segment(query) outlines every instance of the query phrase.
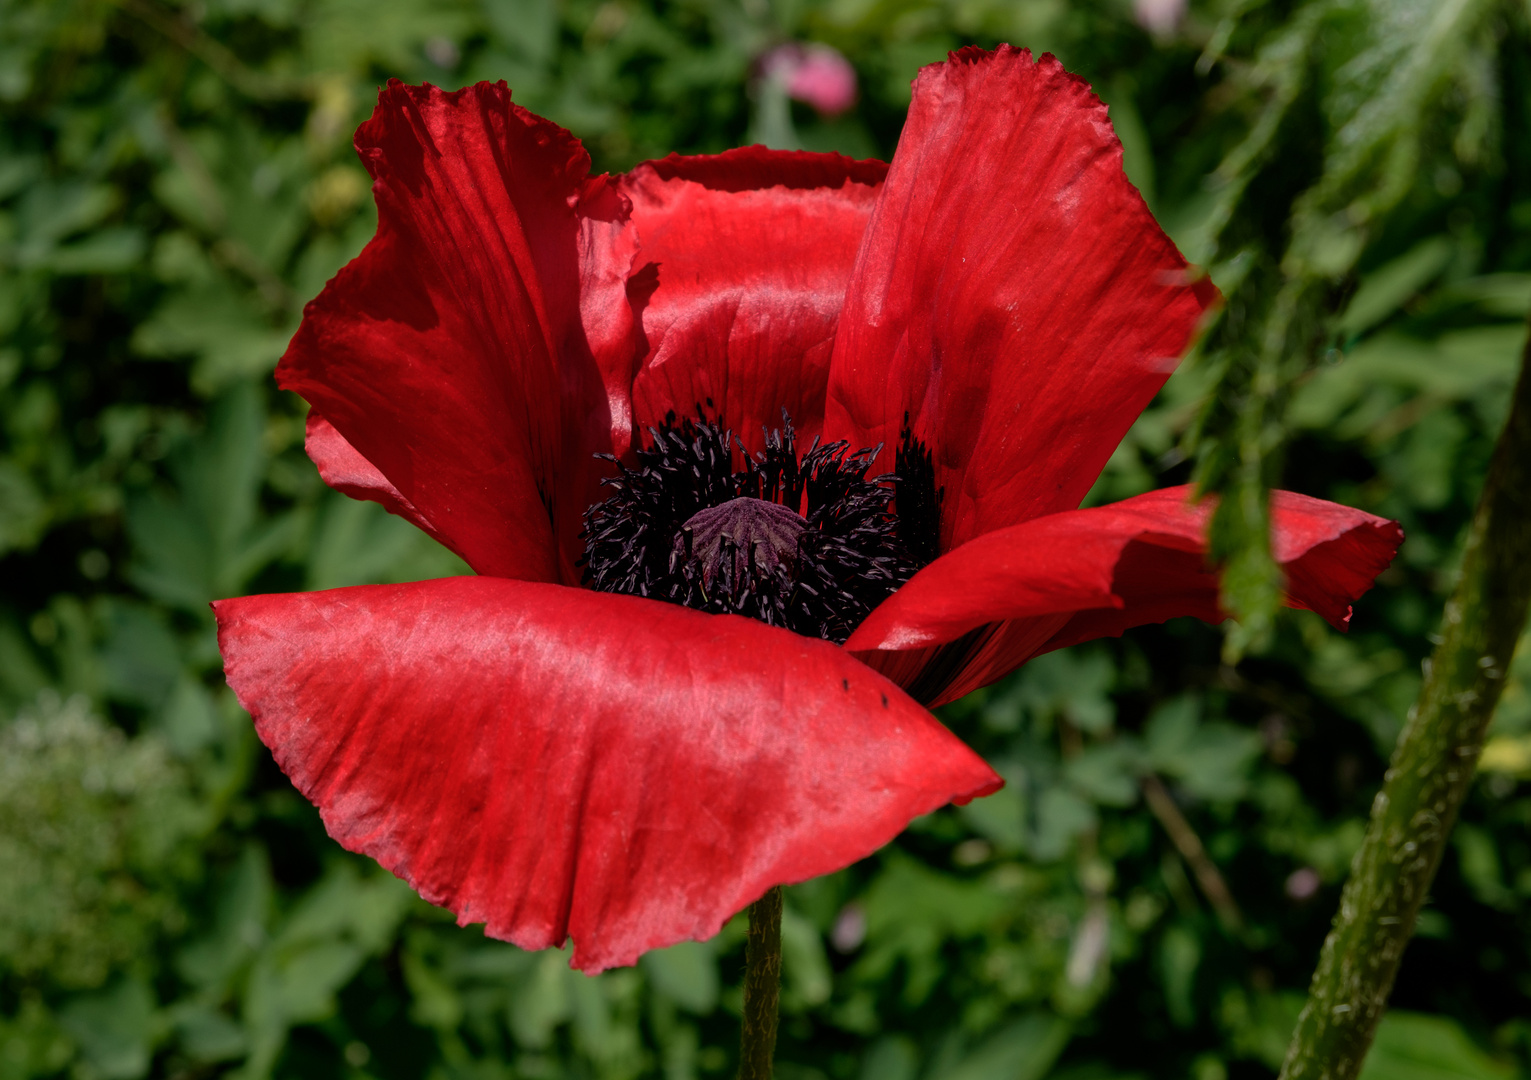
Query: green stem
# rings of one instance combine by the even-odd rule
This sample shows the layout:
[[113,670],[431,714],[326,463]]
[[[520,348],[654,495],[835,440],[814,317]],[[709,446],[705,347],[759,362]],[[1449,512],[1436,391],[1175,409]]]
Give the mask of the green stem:
[[744,983],[744,1007],[741,1037],[739,1080],[770,1080],[778,1027],[778,1005],[781,970],[781,941],[782,889],[778,886],[772,888],[749,908],[749,925],[746,946],[746,967]]
[[1385,1007],[1404,950],[1437,869],[1448,836],[1472,782],[1479,753],[1526,616],[1531,589],[1531,350],[1528,346],[1505,427],[1496,446],[1466,542],[1460,580],[1445,608],[1439,643],[1426,667],[1423,686],[1399,741],[1327,939],[1281,1073],[1281,1080],[1352,1080],[1357,1076]]

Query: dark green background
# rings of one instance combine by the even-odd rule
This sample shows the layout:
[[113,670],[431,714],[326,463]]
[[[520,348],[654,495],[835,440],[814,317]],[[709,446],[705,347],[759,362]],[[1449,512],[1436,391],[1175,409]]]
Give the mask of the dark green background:
[[[370,862],[342,853],[272,764],[222,682],[208,598],[462,573],[461,563],[399,520],[325,490],[301,449],[303,405],[268,378],[305,302],[369,238],[375,219],[349,137],[385,77],[445,84],[506,78],[520,100],[583,136],[600,170],[762,138],[865,155],[891,154],[916,68],[967,42],[1050,48],[1108,99],[1134,181],[1190,258],[1210,266],[1229,303],[1206,345],[1133,429],[1091,499],[1111,499],[1198,475],[1225,491],[1271,482],[1401,519],[1410,537],[1343,637],[1306,613],[1269,614],[1257,520],[1222,523],[1232,606],[1249,617],[1226,649],[1221,631],[1186,621],[1049,656],[943,714],[1011,780],[1003,794],[928,817],[864,864],[787,892],[781,1080],[1246,1079],[1273,1076],[1390,748],[1413,694],[1517,362],[1531,291],[1531,65],[1524,5],[1480,0],[1198,1],[1178,32],[1154,39],[1117,0],[294,0],[0,0],[0,1077],[725,1077],[733,1067],[743,935],[737,920],[714,943],[681,945],[592,980],[566,969],[567,954],[526,954],[456,926]],[[1407,960],[1367,1075],[1373,1080],[1512,1078],[1531,1065],[1531,792],[1531,657],[1522,649],[1474,792]],[[828,124],[800,105],[785,125],[751,84],[752,62],[774,42],[832,43],[855,63],[863,93],[854,113]],[[1140,793],[1161,781],[1222,872],[1234,902],[1215,909]]]

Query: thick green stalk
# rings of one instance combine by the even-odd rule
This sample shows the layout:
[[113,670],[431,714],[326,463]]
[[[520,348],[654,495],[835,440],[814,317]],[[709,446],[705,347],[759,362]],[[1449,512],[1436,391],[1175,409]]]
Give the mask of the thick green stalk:
[[1498,700],[1531,596],[1531,349],[1528,345],[1505,428],[1498,441],[1468,535],[1459,582],[1445,609],[1439,642],[1426,668],[1424,684],[1397,746],[1327,940],[1281,1074],[1282,1080],[1352,1080],[1357,1076],[1383,1012],[1405,948],[1440,861],[1444,845],[1471,784],[1486,729]]
[[739,1080],[770,1080],[778,1028],[781,949],[782,889],[778,886],[771,889],[749,908]]

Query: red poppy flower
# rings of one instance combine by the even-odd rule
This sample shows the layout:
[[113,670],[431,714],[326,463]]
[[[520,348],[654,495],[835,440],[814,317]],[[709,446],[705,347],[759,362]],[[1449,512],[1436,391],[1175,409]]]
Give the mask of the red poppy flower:
[[[379,233],[308,308],[277,377],[311,404],[307,448],[329,485],[402,514],[462,556],[480,577],[226,600],[215,605],[227,676],[266,744],[342,845],[373,856],[432,900],[528,949],[575,942],[574,964],[589,971],[634,961],[642,950],[708,935],[771,886],[830,872],[876,850],[917,814],[994,791],[999,778],[927,712],[1051,649],[1182,614],[1218,620],[1216,576],[1202,558],[1207,512],[1177,488],[1098,508],[1076,509],[1127,428],[1164,382],[1216,292],[1188,270],[1126,179],[1104,106],[1054,59],[969,49],[921,72],[893,165],[755,148],[645,163],[623,177],[588,176],[589,157],[570,134],[514,105],[503,83],[453,92],[390,83],[355,143],[375,182]],[[1275,555],[1287,572],[1289,600],[1340,625],[1401,540],[1395,524],[1333,504],[1280,492],[1273,503]]]

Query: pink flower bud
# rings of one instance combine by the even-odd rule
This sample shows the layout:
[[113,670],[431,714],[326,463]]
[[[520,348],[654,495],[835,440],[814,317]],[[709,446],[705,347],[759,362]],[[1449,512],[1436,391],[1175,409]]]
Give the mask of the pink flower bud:
[[1187,0],[1134,0],[1134,20],[1144,29],[1155,35],[1168,35],[1178,28],[1186,13],[1188,5]]
[[778,81],[790,97],[808,104],[824,116],[831,117],[844,113],[854,105],[857,97],[857,83],[854,69],[840,52],[831,47],[816,43],[807,45],[793,44],[778,45],[763,58],[762,70],[767,78]]

